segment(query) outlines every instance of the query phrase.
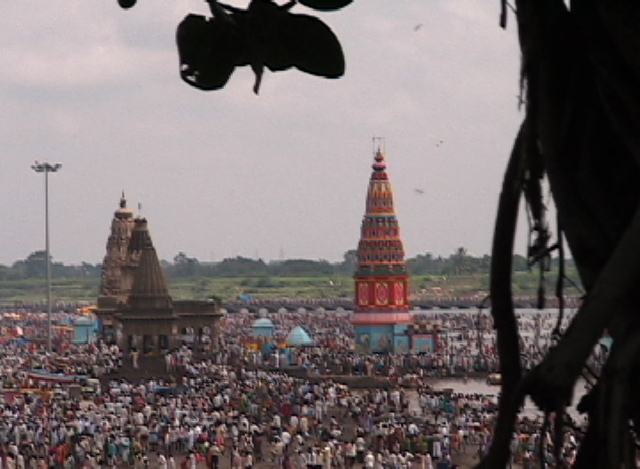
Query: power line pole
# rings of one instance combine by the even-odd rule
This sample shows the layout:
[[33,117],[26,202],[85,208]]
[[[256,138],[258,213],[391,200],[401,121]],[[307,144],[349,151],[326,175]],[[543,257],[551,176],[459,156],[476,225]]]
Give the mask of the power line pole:
[[44,173],[45,177],[45,245],[46,267],[46,291],[47,313],[47,349],[50,354],[52,351],[52,321],[51,317],[52,313],[51,292],[51,271],[50,248],[49,223],[48,176],[50,172],[56,172],[63,166],[58,163],[41,162],[36,161],[31,167],[36,173]]

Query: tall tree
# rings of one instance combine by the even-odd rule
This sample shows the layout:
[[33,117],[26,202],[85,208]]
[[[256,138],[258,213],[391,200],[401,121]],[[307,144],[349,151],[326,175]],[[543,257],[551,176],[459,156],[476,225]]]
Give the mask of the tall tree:
[[[554,423],[555,455],[559,455],[566,418],[565,409],[571,403],[573,389],[596,343],[606,329],[615,341],[602,373],[580,408],[589,414],[589,423],[574,468],[636,468],[634,434],[640,427],[640,403],[632,392],[640,382],[640,320],[635,308],[635,290],[640,283],[640,153],[637,136],[640,125],[640,28],[640,3],[622,0],[515,0],[522,57],[522,84],[526,115],[518,135],[505,176],[496,219],[492,260],[491,293],[503,378],[499,417],[491,449],[478,468],[506,468],[513,426],[524,397],[529,395]],[[523,194],[532,217],[532,240],[528,255],[530,263],[544,265],[553,249],[562,250],[565,237],[587,294],[581,308],[568,326],[557,343],[532,373],[523,376],[519,361],[518,333],[511,298],[511,263],[519,198]],[[552,244],[542,197],[541,180],[547,177],[557,211],[557,241]],[[558,297],[562,297],[562,271],[558,280]]]
[[199,274],[199,262],[197,258],[188,257],[184,252],[180,252],[173,258],[173,266],[172,270],[176,277],[185,277],[194,276]]
[[455,252],[451,258],[453,266],[454,273],[457,275],[468,272],[469,268],[469,258],[467,250],[463,247],[459,247]]
[[26,273],[29,278],[46,278],[46,263],[47,259],[46,255],[46,251],[41,250],[33,252],[25,259],[24,264],[26,269]]
[[355,248],[347,251],[343,255],[343,260],[340,266],[340,270],[344,272],[349,274],[353,274],[357,268],[358,258],[358,252]]

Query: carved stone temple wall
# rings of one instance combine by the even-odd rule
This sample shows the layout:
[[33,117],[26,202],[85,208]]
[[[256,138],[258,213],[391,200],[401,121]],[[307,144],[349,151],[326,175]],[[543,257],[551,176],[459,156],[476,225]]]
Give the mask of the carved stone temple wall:
[[147,355],[157,355],[186,343],[198,350],[213,350],[217,348],[219,333],[219,321],[222,316],[218,300],[200,300],[174,301],[170,296],[167,281],[159,261],[148,227],[146,219],[134,216],[133,211],[128,208],[123,193],[119,208],[115,211],[106,248],[96,313],[100,321],[103,335],[107,340],[117,342],[126,352],[136,350]]

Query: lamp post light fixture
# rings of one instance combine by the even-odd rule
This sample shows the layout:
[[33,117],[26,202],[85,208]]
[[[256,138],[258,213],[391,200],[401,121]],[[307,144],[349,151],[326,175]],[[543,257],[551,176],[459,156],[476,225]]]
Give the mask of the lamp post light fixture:
[[58,163],[40,162],[36,161],[31,167],[36,173],[44,173],[45,177],[45,245],[46,267],[46,281],[47,323],[47,349],[50,354],[52,350],[52,322],[51,317],[52,313],[51,294],[51,267],[50,252],[49,229],[49,222],[48,177],[50,172],[56,173],[63,166]]

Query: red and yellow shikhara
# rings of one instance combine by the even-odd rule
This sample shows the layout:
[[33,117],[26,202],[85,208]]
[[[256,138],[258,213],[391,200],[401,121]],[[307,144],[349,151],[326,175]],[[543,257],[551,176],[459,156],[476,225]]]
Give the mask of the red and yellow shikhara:
[[394,206],[393,192],[386,169],[385,157],[379,149],[375,153],[366,201],[366,211],[362,222],[358,253],[357,271],[355,273],[355,312],[352,321],[356,331],[356,342],[359,349],[365,352],[400,352],[402,348],[408,347],[408,339],[405,327],[412,322],[409,310],[409,280],[399,226]]

